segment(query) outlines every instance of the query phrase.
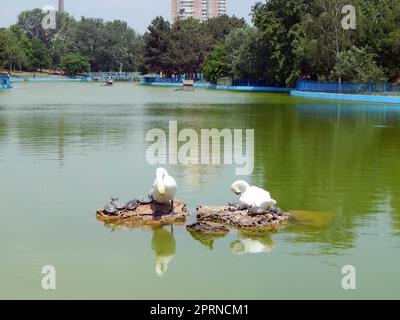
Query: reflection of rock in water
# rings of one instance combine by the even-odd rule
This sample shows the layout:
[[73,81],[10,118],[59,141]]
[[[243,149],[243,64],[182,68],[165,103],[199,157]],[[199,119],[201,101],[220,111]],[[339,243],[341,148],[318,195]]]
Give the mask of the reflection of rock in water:
[[174,257],[176,250],[176,242],[173,234],[173,230],[171,225],[171,231],[166,230],[162,227],[157,227],[153,228],[152,246],[152,250],[156,253],[156,265],[155,270],[158,276],[163,276],[167,272],[169,264]]
[[198,221],[195,223],[187,226],[186,228],[194,239],[198,241],[207,247],[211,250],[213,250],[213,245],[215,240],[225,237],[229,233],[229,229],[227,227],[208,221]]
[[275,246],[270,233],[256,234],[252,234],[240,233],[239,236],[241,239],[232,242],[230,246],[230,250],[235,254],[239,255],[248,253],[255,254],[260,253],[271,252],[274,250]]
[[213,250],[214,246],[214,241],[220,238],[222,238],[226,235],[205,234],[196,232],[190,232],[193,238],[194,239],[198,241],[202,244],[207,247],[211,250]]

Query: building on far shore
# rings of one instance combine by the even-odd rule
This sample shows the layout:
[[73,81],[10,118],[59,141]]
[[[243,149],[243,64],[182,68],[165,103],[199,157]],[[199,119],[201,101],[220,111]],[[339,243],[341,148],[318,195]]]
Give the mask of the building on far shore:
[[192,17],[201,20],[206,20],[210,18],[228,14],[227,13],[227,0],[172,0],[171,6],[171,10],[172,22],[180,18],[182,19]]

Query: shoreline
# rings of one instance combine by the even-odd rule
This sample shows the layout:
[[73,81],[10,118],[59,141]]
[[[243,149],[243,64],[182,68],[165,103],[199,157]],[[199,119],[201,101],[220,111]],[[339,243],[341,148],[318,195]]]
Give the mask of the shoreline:
[[[207,88],[205,89],[216,90],[234,91],[251,92],[261,92],[290,93],[291,88],[279,87],[267,87],[245,86],[231,86],[211,85],[208,83],[194,83],[193,87]],[[144,82],[140,82],[141,85],[148,86],[172,87],[182,87],[183,85],[182,83],[162,82],[152,82],[148,83]]]
[[360,102],[374,103],[387,104],[400,104],[400,96],[394,96],[372,95],[345,94],[328,93],[318,92],[313,92],[293,90],[289,92],[291,96],[298,97],[314,99],[325,100],[339,101]]
[[10,77],[11,83],[32,82],[88,82],[93,80],[89,78],[79,78],[59,77],[23,77],[20,78]]
[[[294,97],[297,97],[322,100],[340,101],[372,103],[399,105],[400,103],[400,96],[367,95],[355,94],[343,94],[318,92],[300,91],[292,88],[282,87],[271,87],[239,86],[231,86],[211,85],[207,83],[195,83],[194,88],[204,88],[210,90],[217,90],[243,92],[266,93],[287,93]],[[11,86],[0,84],[0,89],[4,89],[4,90],[13,88],[12,83],[31,82],[97,82],[89,77],[76,77],[76,78],[64,76],[52,75],[54,76],[16,76],[10,76]],[[182,87],[182,83],[158,82],[147,83],[145,82],[139,82],[140,85],[147,86],[172,87]]]
[[281,93],[290,93],[290,92],[292,88],[284,87],[267,87],[247,86],[228,86],[214,85],[210,85],[209,84],[208,89],[217,90],[237,91],[252,92],[260,92]]

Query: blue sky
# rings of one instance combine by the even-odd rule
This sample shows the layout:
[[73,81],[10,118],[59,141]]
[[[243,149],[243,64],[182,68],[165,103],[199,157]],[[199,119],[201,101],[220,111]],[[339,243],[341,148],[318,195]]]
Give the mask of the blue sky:
[[[155,16],[160,15],[170,19],[170,0],[65,0],[66,11],[72,14],[77,18],[81,16],[92,17],[100,17],[106,20],[120,19],[128,22],[133,28],[142,33],[145,31],[148,25]],[[59,0],[0,0],[0,27],[6,27],[11,24],[15,23],[17,14],[24,10],[51,5],[57,6]],[[227,0],[228,4],[228,14],[246,18],[250,22],[249,14],[251,10],[251,6],[258,0]]]

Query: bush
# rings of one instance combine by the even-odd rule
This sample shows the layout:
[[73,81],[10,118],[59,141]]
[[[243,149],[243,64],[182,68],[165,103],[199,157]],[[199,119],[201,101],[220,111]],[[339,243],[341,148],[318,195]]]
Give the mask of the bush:
[[76,76],[77,74],[86,73],[90,71],[90,64],[88,58],[84,57],[79,54],[70,54],[63,57],[61,63],[60,67],[65,73],[69,75]]

